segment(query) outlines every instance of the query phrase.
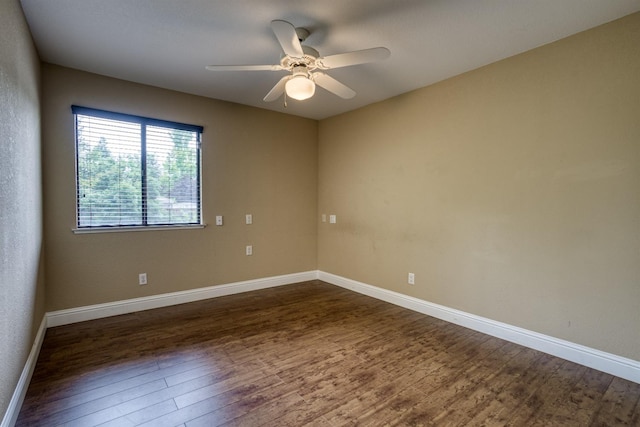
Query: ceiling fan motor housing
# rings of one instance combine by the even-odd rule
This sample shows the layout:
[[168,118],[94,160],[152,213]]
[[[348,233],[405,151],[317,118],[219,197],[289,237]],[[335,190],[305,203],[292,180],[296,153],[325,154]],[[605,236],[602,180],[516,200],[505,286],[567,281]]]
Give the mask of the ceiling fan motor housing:
[[301,46],[304,54],[301,58],[289,56],[285,54],[280,61],[280,64],[284,70],[285,69],[292,71],[299,66],[304,66],[307,70],[311,71],[319,67],[317,66],[316,61],[319,56],[318,51],[308,46]]
[[299,76],[303,76],[308,78],[310,74],[308,68],[306,64],[301,64],[297,65],[294,65],[291,70],[292,72],[292,76],[294,77]]

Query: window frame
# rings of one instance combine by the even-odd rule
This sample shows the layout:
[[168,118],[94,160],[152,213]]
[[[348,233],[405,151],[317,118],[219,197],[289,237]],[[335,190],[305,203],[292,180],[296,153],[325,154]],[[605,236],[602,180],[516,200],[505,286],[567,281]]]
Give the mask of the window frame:
[[[87,107],[71,105],[74,124],[75,174],[75,211],[76,215],[75,226],[72,230],[76,234],[110,232],[159,230],[194,228],[202,228],[206,226],[203,219],[202,196],[202,142],[203,126],[194,125],[171,121]],[[141,125],[140,144],[141,204],[141,223],[128,225],[112,225],[80,226],[80,186],[79,163],[78,128],[78,115],[82,115],[137,124]],[[146,154],[147,150],[146,130],[147,126],[163,127],[169,130],[182,130],[196,133],[196,142],[197,146],[196,153],[197,197],[197,222],[157,224],[148,224],[149,214],[147,209],[148,201],[147,170]]]

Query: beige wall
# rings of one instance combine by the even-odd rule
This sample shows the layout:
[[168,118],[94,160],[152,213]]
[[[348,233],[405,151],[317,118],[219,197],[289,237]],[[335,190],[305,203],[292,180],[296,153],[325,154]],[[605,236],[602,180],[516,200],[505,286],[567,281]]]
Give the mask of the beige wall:
[[[317,122],[273,112],[150,87],[51,65],[44,63],[42,72],[43,96],[43,152],[45,203],[45,236],[47,256],[47,310],[55,310],[89,305],[316,269],[317,227],[315,221],[317,209]],[[71,230],[75,227],[74,138],[73,118],[69,107],[73,104],[204,126],[203,141],[203,210],[207,228],[199,229],[75,235]],[[147,272],[149,285],[138,286],[138,275]],[[226,223],[221,227],[215,227],[215,215],[223,215]],[[254,256],[245,256],[245,245],[253,244]],[[246,213],[253,213],[253,225],[244,225]]]
[[25,363],[44,313],[44,278],[42,266],[42,200],[40,154],[40,126],[39,61],[18,0],[3,0],[0,4],[0,420],[5,413]]
[[[338,224],[319,224],[318,268],[325,271],[640,361],[640,13],[399,97],[319,122],[319,214],[337,214]],[[406,285],[408,271],[416,273],[416,286]]]

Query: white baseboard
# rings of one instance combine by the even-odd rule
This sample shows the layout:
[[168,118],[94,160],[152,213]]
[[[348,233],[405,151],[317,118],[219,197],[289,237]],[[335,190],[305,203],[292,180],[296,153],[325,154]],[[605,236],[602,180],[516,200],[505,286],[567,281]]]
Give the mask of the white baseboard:
[[454,309],[391,291],[332,274],[320,271],[317,276],[320,280],[381,300],[484,333],[499,338],[537,350],[607,373],[635,382],[640,384],[640,362],[535,332]]
[[44,338],[47,325],[46,314],[41,322],[29,354],[20,377],[1,423],[0,427],[13,427],[16,422],[25,397],[33,374]]
[[195,289],[107,303],[49,312],[46,314],[47,320],[47,327],[52,327],[101,318],[174,305],[223,296],[317,279],[318,271],[310,271],[219,285]]

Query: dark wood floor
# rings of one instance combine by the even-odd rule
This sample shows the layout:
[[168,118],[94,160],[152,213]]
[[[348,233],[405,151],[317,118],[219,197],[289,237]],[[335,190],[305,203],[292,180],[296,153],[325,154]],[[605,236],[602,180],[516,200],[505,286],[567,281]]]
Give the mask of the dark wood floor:
[[308,282],[182,305],[48,329],[17,426],[215,426],[220,425],[267,426],[415,425],[488,426],[560,425],[567,426],[640,425],[640,385],[594,370],[320,282]]

